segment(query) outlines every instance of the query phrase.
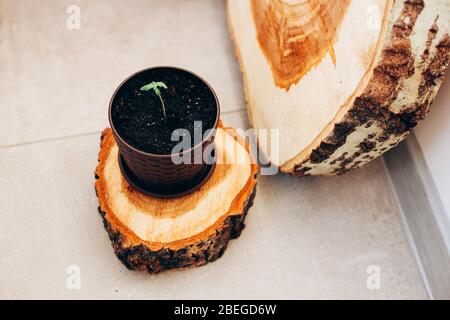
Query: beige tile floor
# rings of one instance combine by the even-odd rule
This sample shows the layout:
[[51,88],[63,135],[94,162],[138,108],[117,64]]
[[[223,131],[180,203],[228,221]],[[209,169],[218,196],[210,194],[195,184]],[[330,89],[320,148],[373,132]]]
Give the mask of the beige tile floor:
[[[114,1],[36,0],[0,0],[0,120],[0,240],[2,247],[0,258],[0,298],[140,298],[149,299],[172,298],[313,298],[423,299],[427,297],[416,266],[400,225],[397,209],[381,159],[360,170],[341,177],[296,179],[286,176],[260,177],[256,201],[248,216],[247,227],[239,239],[231,242],[224,256],[216,262],[197,269],[169,272],[154,276],[127,271],[115,257],[96,210],[97,204],[93,186],[100,131],[107,125],[106,112],[108,100],[115,86],[126,76],[138,69],[154,65],[175,65],[192,69],[207,78],[218,91],[226,124],[241,127],[246,125],[242,84],[226,28],[224,2],[217,0]],[[80,30],[68,30],[66,8],[73,3],[81,8],[82,22]],[[68,290],[66,269],[71,265],[78,265],[81,271],[81,290]],[[367,288],[367,267],[377,265],[381,272],[381,289],[372,291]]]

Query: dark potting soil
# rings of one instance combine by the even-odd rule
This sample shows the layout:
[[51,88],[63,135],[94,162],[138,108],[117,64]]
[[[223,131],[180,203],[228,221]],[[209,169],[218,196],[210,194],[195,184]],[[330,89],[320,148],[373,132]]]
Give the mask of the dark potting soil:
[[[129,144],[142,151],[157,154],[170,154],[173,148],[180,141],[171,141],[172,132],[177,129],[187,129],[192,137],[192,146],[194,146],[194,121],[202,121],[202,134],[213,127],[216,119],[216,99],[207,85],[201,80],[189,73],[181,70],[169,68],[156,68],[139,73],[131,78],[119,89],[112,103],[111,118],[117,133]],[[140,88],[154,81],[163,82],[167,85],[167,89],[159,88],[166,107],[167,122],[165,122],[160,100],[153,90],[141,91]]]

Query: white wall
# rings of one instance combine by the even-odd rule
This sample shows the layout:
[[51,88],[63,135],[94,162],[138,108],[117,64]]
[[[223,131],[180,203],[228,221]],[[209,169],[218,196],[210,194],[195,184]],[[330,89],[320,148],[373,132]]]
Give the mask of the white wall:
[[431,110],[425,121],[421,122],[414,131],[416,135],[432,175],[441,198],[450,217],[450,75],[448,74],[433,105]]

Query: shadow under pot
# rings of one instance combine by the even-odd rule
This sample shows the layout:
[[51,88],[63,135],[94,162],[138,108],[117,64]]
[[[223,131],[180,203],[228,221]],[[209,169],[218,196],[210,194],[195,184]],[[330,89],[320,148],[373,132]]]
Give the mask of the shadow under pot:
[[197,75],[186,70],[172,67],[156,67],[140,71],[127,78],[116,90],[110,102],[109,111],[109,121],[119,149],[119,165],[125,179],[135,188],[146,194],[163,198],[177,197],[191,193],[201,187],[208,179],[214,170],[216,160],[214,139],[219,120],[220,112],[219,103],[215,93],[209,84]]

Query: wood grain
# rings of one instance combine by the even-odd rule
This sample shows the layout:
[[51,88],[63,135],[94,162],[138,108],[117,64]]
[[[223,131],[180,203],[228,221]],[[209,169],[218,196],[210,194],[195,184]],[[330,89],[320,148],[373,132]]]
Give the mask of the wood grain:
[[[243,75],[250,121],[255,129],[268,129],[279,130],[279,153],[270,154],[269,146],[260,142],[260,147],[274,164],[280,166],[282,171],[296,176],[317,175],[338,175],[359,168],[394,147],[408,135],[409,131],[427,114],[443,80],[450,61],[450,32],[448,25],[450,14],[450,1],[419,0],[415,1],[365,0],[351,2],[334,43],[334,54],[325,58],[286,91],[280,88],[276,78],[272,77],[273,61],[265,53],[269,44],[278,53],[285,43],[300,37],[314,37],[312,33],[305,34],[305,23],[309,23],[307,10],[296,16],[296,6],[301,7],[309,2],[297,0],[291,1],[267,0],[275,7],[283,2],[285,10],[278,11],[279,19],[272,19],[270,6],[255,22],[250,1],[228,0],[228,14],[230,30],[236,45],[236,52]],[[262,27],[261,19],[267,20],[280,39],[262,45],[257,30]],[[380,14],[379,20],[368,17],[369,9]],[[317,54],[321,52],[321,46],[316,46]],[[316,12],[310,7],[310,15]],[[294,31],[285,34],[290,27]]]
[[[217,165],[209,180],[197,191],[182,197],[171,199],[160,199],[144,195],[131,187],[122,175],[118,163],[118,147],[114,140],[111,129],[103,130],[99,162],[96,171],[96,191],[100,204],[99,210],[117,256],[130,269],[147,271],[152,274],[171,269],[198,266],[214,261],[222,256],[230,239],[238,238],[244,226],[244,219],[253,202],[256,190],[256,176],[259,166],[253,163],[249,154],[249,147],[233,130],[220,127],[217,131],[215,139],[217,150]],[[244,161],[237,163],[234,159],[243,159]]]

